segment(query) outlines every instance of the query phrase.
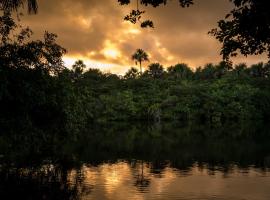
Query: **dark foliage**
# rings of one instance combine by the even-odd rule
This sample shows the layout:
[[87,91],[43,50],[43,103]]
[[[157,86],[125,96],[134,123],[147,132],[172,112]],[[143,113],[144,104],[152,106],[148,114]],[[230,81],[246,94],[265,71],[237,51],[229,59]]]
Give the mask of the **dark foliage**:
[[[198,68],[195,72],[185,64],[178,64],[165,70],[161,64],[157,63],[150,64],[144,72],[139,73],[137,69],[131,68],[124,77],[106,73],[91,68],[87,70],[83,61],[76,61],[71,70],[63,67],[62,56],[66,51],[55,42],[55,35],[46,32],[43,40],[29,41],[31,34],[31,29],[24,29],[14,36],[12,34],[17,27],[9,14],[5,13],[0,19],[1,26],[0,61],[0,127],[5,131],[10,131],[35,129],[41,132],[51,128],[54,133],[63,132],[78,132],[89,124],[97,122],[141,120],[146,121],[206,121],[210,123],[222,123],[226,121],[239,121],[251,119],[269,120],[270,100],[270,89],[269,85],[270,65],[261,63],[248,67],[243,64],[234,67],[226,62],[222,62],[217,65],[209,64],[202,68]],[[147,60],[147,55],[143,50],[139,50],[132,56],[136,61],[141,62]]]
[[218,29],[213,29],[210,33],[213,35],[223,44],[221,53],[225,60],[232,56],[236,56],[239,52],[245,56],[250,55],[257,55],[267,52],[270,59],[270,15],[269,11],[270,7],[270,4],[268,0],[232,0],[235,6],[235,8],[227,15],[225,20],[220,20],[218,23]]
[[[154,24],[153,21],[149,20],[147,20],[141,21],[142,15],[146,12],[139,9],[139,3],[142,5],[146,6],[150,5],[154,7],[157,7],[161,5],[162,4],[166,5],[167,4],[167,0],[137,0],[137,10],[132,10],[129,15],[125,16],[124,20],[126,20],[134,24],[139,23],[140,23],[142,28],[154,28]],[[193,0],[179,0],[179,2],[180,6],[184,7],[188,7],[193,4]],[[126,5],[131,3],[131,1],[129,0],[119,0],[117,1],[121,4],[119,5]]]
[[0,0],[0,10],[9,11],[16,10],[20,7],[25,5],[26,4],[27,4],[28,12],[33,14],[37,13],[38,7],[37,0]]

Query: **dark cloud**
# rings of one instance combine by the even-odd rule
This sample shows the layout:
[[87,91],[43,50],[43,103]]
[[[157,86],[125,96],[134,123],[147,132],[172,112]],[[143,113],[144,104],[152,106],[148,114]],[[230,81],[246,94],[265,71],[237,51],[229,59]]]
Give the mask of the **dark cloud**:
[[[177,1],[169,2],[167,6],[163,6],[156,8],[147,7],[145,18],[153,20],[156,28],[154,30],[144,29],[140,29],[139,25],[133,25],[124,21],[123,18],[130,10],[135,8],[134,4],[127,6],[119,6],[116,0],[47,0],[45,1],[39,1],[39,11],[38,15],[25,15],[22,19],[22,23],[31,27],[38,38],[46,30],[58,34],[60,44],[68,49],[67,57],[81,57],[99,62],[111,63],[118,66],[111,70],[114,72],[122,72],[126,71],[126,67],[134,64],[130,58],[132,53],[138,48],[144,48],[151,56],[151,62],[160,62],[166,66],[174,63],[185,62],[194,67],[211,62],[218,62],[221,58],[219,54],[220,44],[212,37],[206,33],[217,25],[217,21],[222,18],[228,13],[232,6],[229,0],[195,0],[195,5],[189,8],[184,9],[177,5]],[[241,57],[235,60],[239,62],[257,62],[264,57],[257,57],[245,58]]]

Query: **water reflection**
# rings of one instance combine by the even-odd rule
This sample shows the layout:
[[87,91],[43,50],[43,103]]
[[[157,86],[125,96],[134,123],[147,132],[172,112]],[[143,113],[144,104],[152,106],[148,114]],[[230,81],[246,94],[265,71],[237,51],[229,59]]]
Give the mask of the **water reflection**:
[[1,199],[73,199],[71,200],[81,199],[82,196],[90,193],[92,188],[91,185],[85,185],[85,179],[82,175],[80,170],[76,170],[76,171],[64,169],[57,166],[43,166],[40,168],[22,168],[6,169],[2,169],[0,174],[1,184]]
[[32,170],[28,169],[1,171],[1,196],[4,199],[68,199],[72,200],[109,199],[204,199],[269,199],[270,195],[269,187],[270,183],[270,172],[255,168],[251,168],[243,171],[236,166],[231,169],[230,173],[226,175],[225,173],[218,170],[211,170],[194,165],[188,173],[169,167],[165,167],[159,175],[151,172],[151,165],[135,165],[131,162],[126,162],[120,161],[113,164],[104,163],[96,167],[83,166],[79,169],[66,170],[51,166],[49,168],[45,166],[39,169]]
[[[270,199],[270,135],[268,126],[257,126],[245,127],[233,125],[220,127],[198,126],[181,126],[173,124],[163,124],[157,126],[118,124],[109,127],[101,126],[95,127],[76,137],[65,137],[55,136],[47,137],[31,134],[31,136],[18,134],[13,136],[2,134],[0,138],[0,191],[1,199],[53,199],[83,200],[100,199],[207,199]],[[35,145],[30,145],[33,141]]]

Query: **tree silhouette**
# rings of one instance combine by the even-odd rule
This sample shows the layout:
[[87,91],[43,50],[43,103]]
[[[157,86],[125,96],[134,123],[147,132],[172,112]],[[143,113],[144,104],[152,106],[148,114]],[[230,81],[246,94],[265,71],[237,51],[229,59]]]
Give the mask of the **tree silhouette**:
[[28,8],[28,12],[33,14],[37,13],[38,6],[37,1],[38,0],[0,0],[0,10],[9,11],[17,10],[20,7],[27,3]]
[[269,11],[270,5],[268,0],[233,0],[235,7],[225,18],[226,19],[218,21],[218,28],[211,30],[210,33],[218,39],[223,45],[221,51],[223,58],[227,60],[231,57],[236,56],[239,52],[243,55],[258,55],[266,52],[268,53],[268,57],[270,60],[270,13]]
[[[19,68],[20,67],[32,69],[33,68],[37,68],[48,71],[50,73],[56,75],[64,69],[64,65],[62,57],[66,52],[66,50],[58,44],[56,42],[57,35],[47,32],[44,33],[44,37],[43,41],[37,40],[29,41],[33,33],[29,28],[19,30],[17,29],[21,27],[15,23],[11,16],[11,12],[4,12],[3,16],[0,16],[0,64],[15,68]],[[16,30],[19,34],[15,37],[12,35]]]
[[254,77],[258,77],[265,78],[269,77],[270,71],[270,67],[269,63],[267,64],[265,64],[261,62],[262,63],[254,64],[249,68],[250,75]]
[[74,77],[73,77],[75,80],[80,78],[83,72],[86,67],[86,66],[82,60],[79,60],[75,62],[72,66],[73,71],[74,73]]
[[124,77],[124,78],[129,79],[134,79],[138,77],[139,75],[139,73],[137,69],[133,67],[131,67],[126,73]]
[[147,73],[154,78],[159,78],[163,75],[164,71],[164,69],[162,65],[158,63],[152,63],[154,64],[150,64],[148,67]]
[[245,73],[247,69],[247,65],[245,63],[242,63],[235,65],[233,71],[237,76],[238,77],[242,76],[244,73],[245,75]]
[[143,50],[141,49],[137,49],[136,51],[132,56],[132,60],[135,60],[136,66],[138,61],[139,62],[140,70],[141,75],[142,73],[142,62],[147,61],[149,61],[149,57],[147,53]]
[[72,70],[73,68],[74,72],[79,73],[81,74],[86,67],[86,66],[82,60],[80,60],[76,61],[72,66]]
[[215,73],[216,75],[216,70],[214,65],[211,63],[206,64],[203,68],[200,67],[196,69],[195,74],[196,77],[203,80],[208,80],[216,78]]
[[183,79],[187,79],[192,77],[193,76],[193,72],[192,71],[188,66],[188,65],[184,63],[179,63],[181,64],[177,64],[174,66],[169,67],[168,70],[169,75],[170,75],[176,78],[176,79],[180,78]]

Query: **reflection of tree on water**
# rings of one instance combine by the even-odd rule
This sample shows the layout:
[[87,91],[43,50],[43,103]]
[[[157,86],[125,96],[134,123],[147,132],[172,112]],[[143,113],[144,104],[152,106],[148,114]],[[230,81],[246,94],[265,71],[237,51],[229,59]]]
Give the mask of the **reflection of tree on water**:
[[[145,161],[141,160],[137,170],[137,173],[135,175],[135,181],[134,186],[141,192],[145,192],[148,188],[150,185],[150,180],[149,175],[146,175],[144,171],[144,162]],[[133,165],[133,166],[137,168],[137,164],[136,162],[131,164]]]
[[[149,188],[153,177],[161,179],[167,166],[176,170],[179,176],[189,176],[194,166],[203,171],[213,175],[216,171],[223,172],[225,176],[233,171],[232,165],[242,169],[247,169],[251,166],[264,170],[268,170],[270,165],[270,136],[268,127],[261,126],[257,127],[253,124],[246,126],[232,125],[215,128],[196,124],[196,126],[183,126],[172,124],[161,124],[149,127],[141,124],[132,126],[120,124],[108,127],[95,127],[88,132],[77,135],[75,140],[67,136],[65,140],[48,133],[45,138],[41,135],[30,133],[7,135],[0,135],[0,142],[0,187],[1,199],[53,199],[59,199],[78,200],[91,191],[92,186],[86,185],[85,174],[82,167],[82,163],[97,166],[109,161],[116,163],[120,158],[129,162],[131,166],[133,186],[140,192],[146,192]],[[44,167],[47,161],[55,164]],[[133,159],[140,161],[131,161]]]
[[163,173],[165,169],[169,166],[169,162],[167,161],[153,160],[151,163],[150,169],[150,173],[154,175],[155,175],[155,177],[161,178],[163,177]]
[[47,165],[39,168],[33,168],[1,169],[0,172],[0,187],[1,199],[6,199],[13,200],[11,199],[29,200],[34,199],[47,200],[56,200],[60,199],[67,200],[80,200],[82,196],[90,193],[92,188],[84,184],[84,178],[83,174],[81,170],[70,170],[59,166]]

